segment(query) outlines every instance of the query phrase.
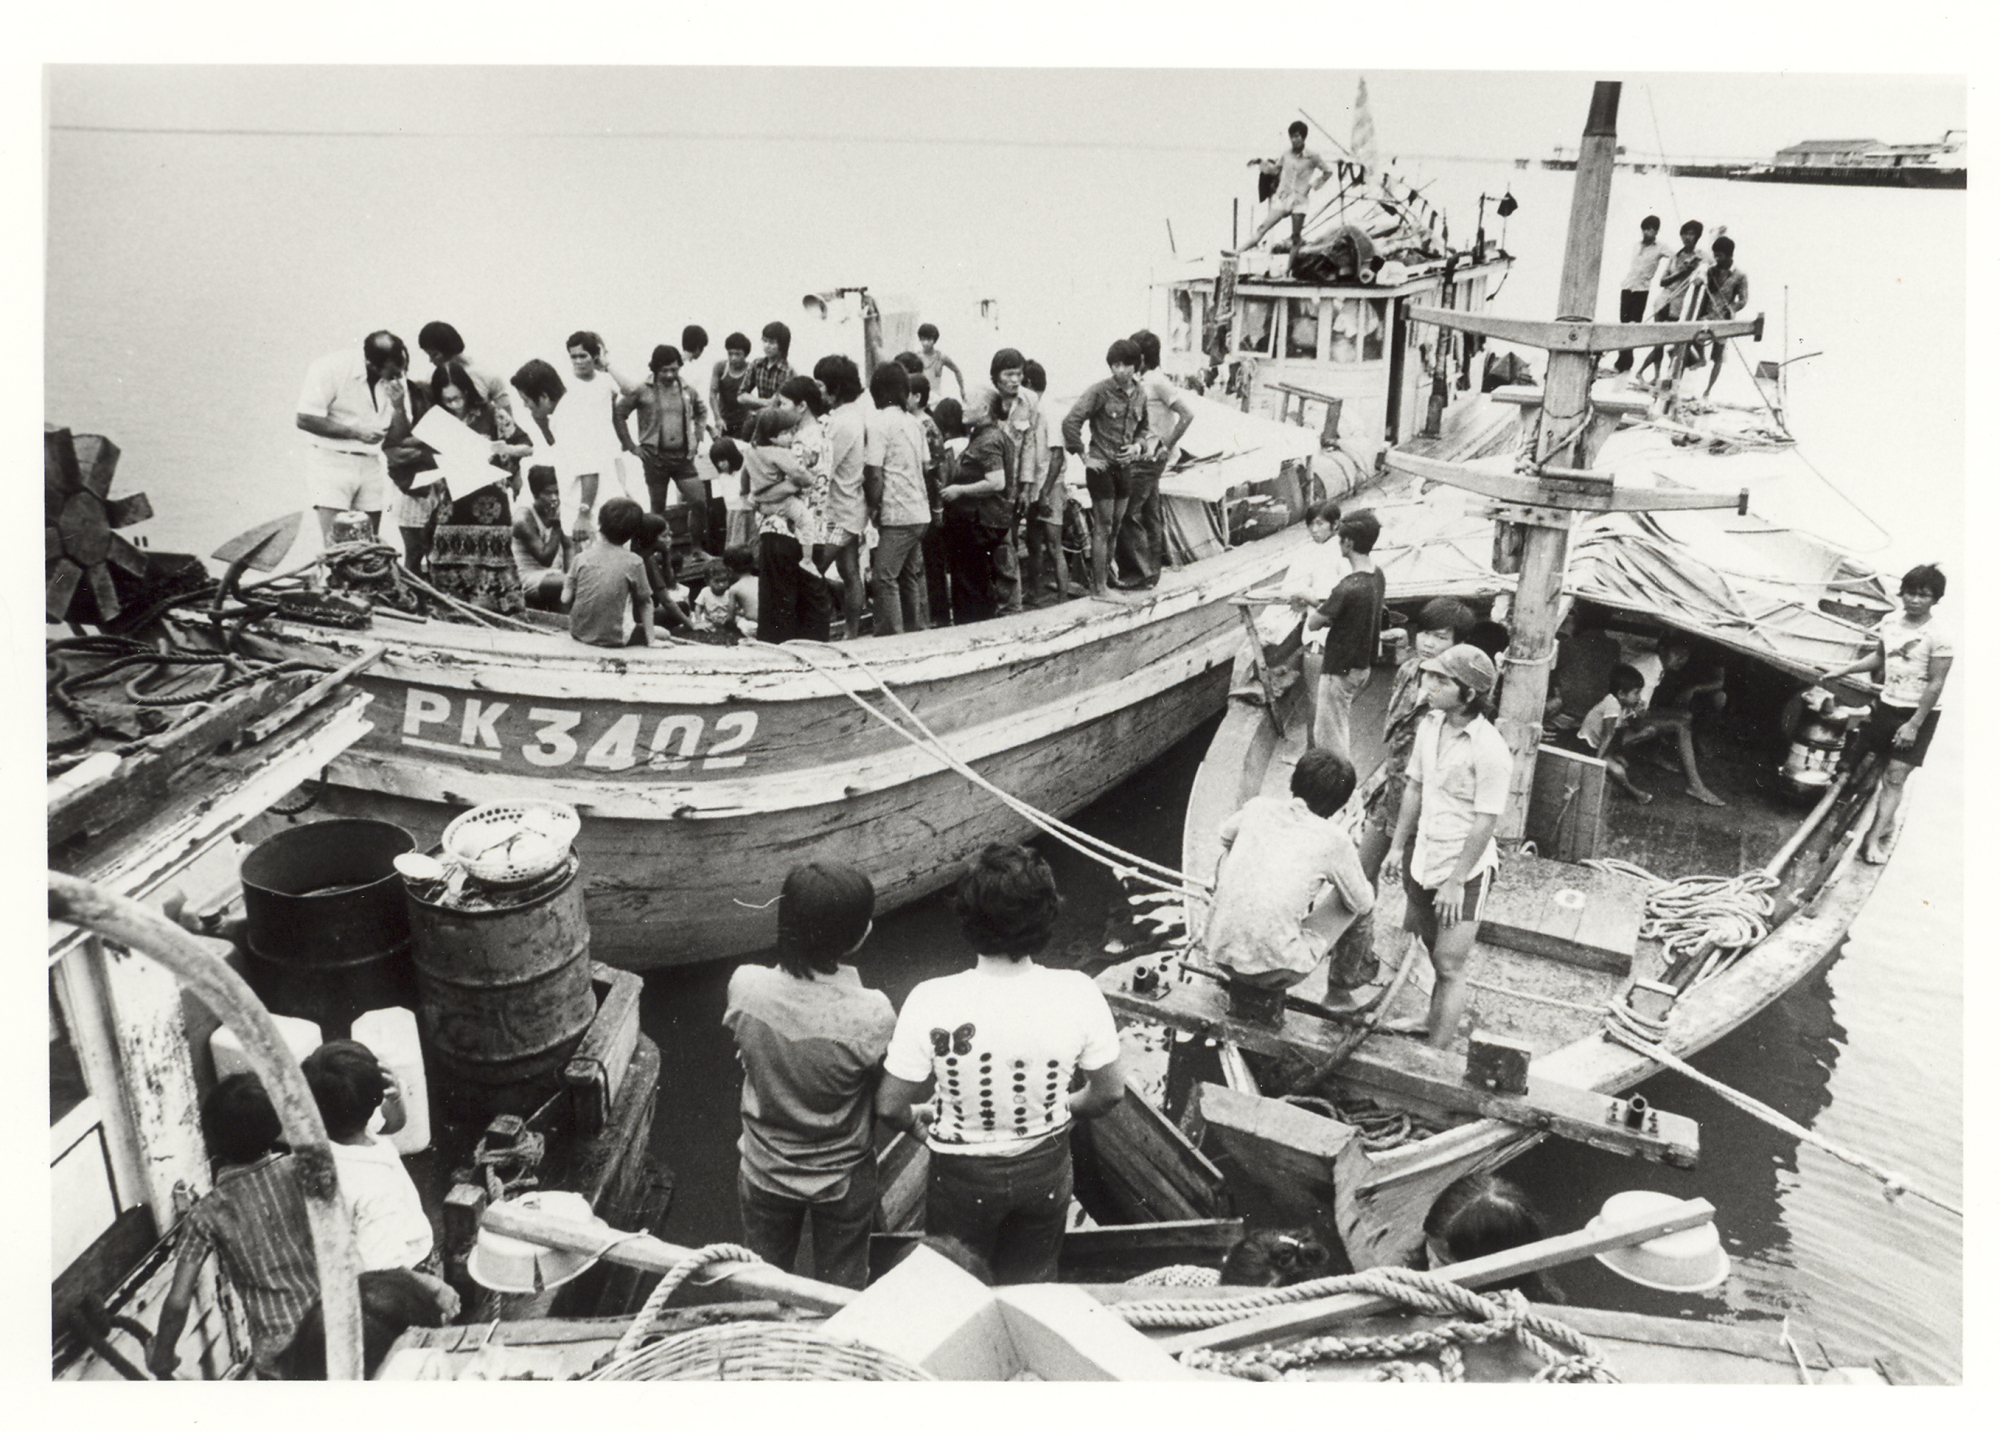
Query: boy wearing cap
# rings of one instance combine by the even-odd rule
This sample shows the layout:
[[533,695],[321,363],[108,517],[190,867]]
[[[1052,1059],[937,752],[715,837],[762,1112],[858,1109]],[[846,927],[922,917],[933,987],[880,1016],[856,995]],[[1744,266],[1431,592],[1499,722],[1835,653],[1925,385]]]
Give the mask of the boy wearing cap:
[[1431,709],[1417,729],[1395,832],[1381,871],[1385,880],[1401,875],[1406,904],[1404,928],[1421,939],[1429,951],[1435,976],[1427,1020],[1384,1021],[1385,1032],[1426,1034],[1432,1047],[1446,1048],[1459,1029],[1468,997],[1465,967],[1478,927],[1484,896],[1499,856],[1493,836],[1506,803],[1513,756],[1491,720],[1488,702],[1498,676],[1490,657],[1475,647],[1460,643],[1421,664],[1424,699]]
[[1380,532],[1379,518],[1366,509],[1346,514],[1335,527],[1340,552],[1350,569],[1319,607],[1307,614],[1306,630],[1327,629],[1321,677],[1315,703],[1312,743],[1351,759],[1350,716],[1355,695],[1368,683],[1378,642],[1386,581],[1371,557]]

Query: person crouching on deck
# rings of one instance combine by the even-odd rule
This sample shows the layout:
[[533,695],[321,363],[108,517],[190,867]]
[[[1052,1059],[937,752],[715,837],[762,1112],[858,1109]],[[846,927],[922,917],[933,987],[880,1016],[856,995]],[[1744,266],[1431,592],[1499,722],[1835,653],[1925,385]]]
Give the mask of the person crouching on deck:
[[878,1072],[896,1018],[886,995],[862,986],[857,970],[841,962],[859,950],[872,928],[875,891],[866,873],[838,861],[819,861],[792,868],[779,901],[777,966],[742,965],[731,976],[723,1021],[734,1037],[743,1071],[738,1199],[747,1245],[775,1267],[792,1270],[804,1227],[811,1222],[816,1278],[859,1289],[868,1279],[867,1248],[877,1202],[873,1101]]
[[[892,1126],[924,1136],[931,1155],[924,1227],[929,1234],[958,1238],[988,1263],[1000,1285],[1053,1280],[1073,1189],[1069,1134],[1073,1121],[1106,1112],[1122,1099],[1125,1087],[1118,1037],[1107,1002],[1089,976],[1079,971],[1042,968],[1031,957],[1047,946],[1061,905],[1053,876],[1043,858],[1029,847],[995,843],[984,848],[958,882],[953,901],[963,936],[977,955],[975,968],[917,984],[902,1007],[886,1058],[877,1109]],[[928,1102],[917,1102],[927,1084],[935,1089]],[[1071,1091],[1072,1076],[1081,1072],[1082,1087]]]
[[1491,720],[1490,695],[1497,681],[1492,659],[1475,647],[1461,643],[1422,664],[1425,699],[1432,709],[1416,731],[1396,830],[1381,872],[1386,880],[1401,876],[1406,901],[1405,930],[1419,937],[1429,951],[1435,977],[1427,1021],[1384,1021],[1386,1033],[1426,1033],[1433,1047],[1445,1048],[1456,1035],[1468,1000],[1465,968],[1478,928],[1485,893],[1499,857],[1493,834],[1506,805],[1513,756]]
[[1289,988],[1314,970],[1351,922],[1374,907],[1374,890],[1363,869],[1353,839],[1332,820],[1355,789],[1355,772],[1348,759],[1322,747],[1306,750],[1292,772],[1289,799],[1257,795],[1225,822],[1217,834],[1224,848],[1204,945],[1211,960],[1239,980],[1265,988]]

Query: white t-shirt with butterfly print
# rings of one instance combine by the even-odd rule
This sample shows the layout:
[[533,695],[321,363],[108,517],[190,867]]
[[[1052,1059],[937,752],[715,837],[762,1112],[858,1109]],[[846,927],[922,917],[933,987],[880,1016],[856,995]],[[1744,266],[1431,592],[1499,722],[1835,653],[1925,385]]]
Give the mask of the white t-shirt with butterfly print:
[[919,983],[903,1003],[884,1063],[887,1073],[916,1084],[935,1076],[937,1118],[930,1129],[927,1144],[934,1152],[998,1156],[1019,1154],[1069,1125],[1068,1096],[1074,1071],[1102,1069],[1119,1056],[1115,1024],[1105,998],[1086,974],[1040,967],[1029,958],[981,957],[975,969]]

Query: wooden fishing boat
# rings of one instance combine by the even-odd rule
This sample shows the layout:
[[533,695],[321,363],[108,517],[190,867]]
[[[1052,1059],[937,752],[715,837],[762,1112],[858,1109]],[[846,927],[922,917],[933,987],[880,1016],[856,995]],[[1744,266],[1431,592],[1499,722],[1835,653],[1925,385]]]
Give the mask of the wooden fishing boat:
[[[771,944],[774,897],[788,868],[811,855],[845,859],[871,872],[884,910],[939,888],[970,850],[1032,831],[1023,807],[1063,817],[1091,803],[1214,714],[1225,695],[1239,618],[1226,601],[1275,575],[1291,557],[1283,535],[1320,490],[1350,486],[1381,442],[1384,412],[1390,431],[1458,395],[1439,377],[1428,400],[1418,380],[1444,363],[1404,352],[1402,312],[1421,299],[1478,307],[1507,257],[1446,254],[1427,228],[1413,225],[1399,242],[1401,274],[1359,302],[1353,322],[1375,325],[1311,390],[1282,382],[1310,318],[1280,291],[1318,292],[1272,275],[1219,286],[1219,310],[1185,284],[1172,288],[1169,307],[1183,345],[1233,304],[1278,319],[1262,378],[1248,377],[1249,353],[1231,354],[1228,382],[1252,387],[1240,406],[1191,396],[1196,416],[1162,491],[1173,561],[1154,590],[1059,605],[976,624],[859,643],[713,646],[678,643],[612,653],[576,644],[563,633],[415,619],[380,606],[352,632],[274,618],[241,635],[243,650],[340,669],[365,648],[380,653],[350,681],[377,701],[375,728],[328,766],[313,812],[389,819],[428,841],[464,806],[503,797],[560,799],[580,811],[594,947],[608,961],[635,970],[728,956]],[[874,354],[882,340],[865,319],[842,328]],[[182,621],[187,641],[213,640],[206,623]],[[1344,317],[1327,316],[1327,344]]]
[[[1616,331],[1566,319],[1552,326],[1427,311],[1413,317],[1551,349],[1548,390],[1501,389],[1494,398],[1522,404],[1519,459],[1463,463],[1403,448],[1355,499],[1382,514],[1389,605],[1407,614],[1439,594],[1501,603],[1513,628],[1500,726],[1516,753],[1516,784],[1501,830],[1504,852],[1470,967],[1476,1032],[1441,1048],[1369,1031],[1383,1015],[1422,1017],[1428,997],[1387,974],[1407,966],[1401,889],[1381,889],[1373,925],[1384,974],[1379,1006],[1325,992],[1324,968],[1299,988],[1275,1024],[1238,1016],[1216,977],[1149,954],[1106,970],[1099,980],[1120,1015],[1202,1035],[1225,1046],[1219,1070],[1167,1111],[1242,1175],[1337,1231],[1356,1268],[1406,1262],[1417,1252],[1429,1204],[1458,1177],[1502,1164],[1551,1134],[1646,1157],[1691,1165],[1700,1143],[1691,1122],[1619,1100],[1663,1065],[1720,1040],[1829,961],[1882,873],[1855,855],[1874,814],[1871,765],[1821,782],[1816,804],[1781,780],[1785,722],[1820,673],[1851,660],[1889,601],[1875,572],[1819,535],[1784,473],[1786,436],[1731,414],[1711,428],[1687,405],[1592,378],[1592,362]],[[1677,633],[1702,641],[1727,672],[1728,720],[1703,723],[1701,769],[1723,808],[1663,789],[1649,806],[1607,793],[1602,762],[1539,745],[1544,692],[1574,696],[1549,684],[1552,636],[1564,610],[1582,631],[1602,627],[1624,660]],[[1298,678],[1297,635],[1267,622],[1198,777],[1185,825],[1182,870],[1203,881],[1217,869],[1219,824],[1255,794],[1284,794],[1310,728],[1310,682]],[[1648,916],[1657,880],[1750,877],[1755,933],[1669,948]],[[1595,241],[1580,274],[1575,235],[1599,231],[1611,160],[1609,117],[1593,106],[1562,301],[1566,312],[1589,312],[1597,275]],[[1371,871],[1385,847],[1397,797],[1377,768],[1346,811]],[[1389,671],[1381,670],[1356,706],[1357,770],[1377,766]],[[1576,446],[1550,451],[1555,414]],[[1661,325],[1658,341],[1685,341],[1695,330]],[[1172,1046],[1190,1059],[1203,1043]]]

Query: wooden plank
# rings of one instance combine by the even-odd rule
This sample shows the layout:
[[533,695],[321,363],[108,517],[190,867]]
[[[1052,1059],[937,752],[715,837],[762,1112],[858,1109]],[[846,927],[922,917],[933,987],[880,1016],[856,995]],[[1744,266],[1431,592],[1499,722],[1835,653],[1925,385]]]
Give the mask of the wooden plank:
[[1524,834],[1544,856],[1572,863],[1598,857],[1602,836],[1606,766],[1600,759],[1544,743],[1539,747]]
[[[1157,1268],[1182,1264],[1217,1267],[1246,1232],[1243,1218],[1218,1218],[1076,1228],[1065,1232],[1059,1252],[1058,1279],[1070,1283],[1119,1282]],[[872,1278],[893,1265],[903,1249],[920,1243],[924,1236],[919,1230],[871,1233],[869,1259]]]
[[341,667],[318,679],[309,687],[271,713],[246,727],[242,738],[245,743],[259,743],[304,712],[324,702],[337,692],[350,677],[369,666],[381,656],[384,648],[379,644],[372,645]]
[[1335,1160],[1355,1135],[1353,1127],[1278,1099],[1240,1093],[1227,1087],[1203,1083],[1196,1094],[1206,1126],[1219,1137],[1237,1167],[1261,1186],[1284,1189],[1302,1187],[1316,1194],[1330,1195],[1335,1187]]
[[1136,1091],[1128,1088],[1127,1097],[1102,1116],[1078,1123],[1071,1135],[1078,1198],[1100,1223],[1131,1223],[1214,1218],[1227,1214],[1226,1183],[1219,1169],[1189,1143],[1180,1130]]
[[928,1176],[929,1152],[922,1140],[899,1131],[877,1156],[878,1206],[884,1231],[891,1233],[920,1233],[922,1229]]
[[564,1070],[563,1079],[569,1095],[572,1130],[584,1137],[595,1137],[603,1128],[619,1095],[639,1034],[639,1002],[644,983],[638,976],[592,961],[591,978],[600,992],[597,1013]]
[[1389,468],[1426,480],[1439,482],[1504,502],[1532,504],[1573,511],[1596,512],[1683,509],[1746,509],[1747,488],[1731,493],[1674,489],[1625,487],[1606,482],[1589,484],[1589,490],[1569,489],[1530,477],[1481,470],[1391,450],[1384,456]]
[[1623,977],[1630,975],[1645,914],[1646,889],[1637,881],[1553,859],[1517,855],[1503,862],[1493,881],[1482,914],[1480,937],[1492,944]]
[[[1525,1129],[1554,1134],[1605,1149],[1691,1167],[1698,1159],[1698,1126],[1690,1119],[1656,1109],[1654,1124],[1638,1131],[1611,1121],[1619,1102],[1606,1095],[1532,1074],[1526,1095],[1495,1094],[1464,1082],[1462,1058],[1408,1038],[1377,1034],[1350,1058],[1343,1081],[1364,1086],[1386,1104],[1413,1101],[1442,1110],[1493,1118]],[[1287,1009],[1277,1029],[1230,1018],[1223,993],[1207,982],[1170,983],[1156,1000],[1135,996],[1130,992],[1128,964],[1101,972],[1096,981],[1115,1013],[1193,1031],[1277,1057],[1288,1053],[1318,1062],[1331,1052],[1342,1033],[1340,1027]]]
[[[1464,1287],[1479,1288],[1712,1222],[1715,1208],[1704,1199],[1691,1199],[1642,1220],[1572,1233],[1434,1270],[1435,1275]],[[1345,1320],[1401,1307],[1397,1301],[1368,1294],[1343,1294],[1285,1307],[1261,1316],[1164,1340],[1160,1345],[1176,1355],[1197,1348],[1226,1350],[1262,1343],[1282,1344],[1312,1335]]]

